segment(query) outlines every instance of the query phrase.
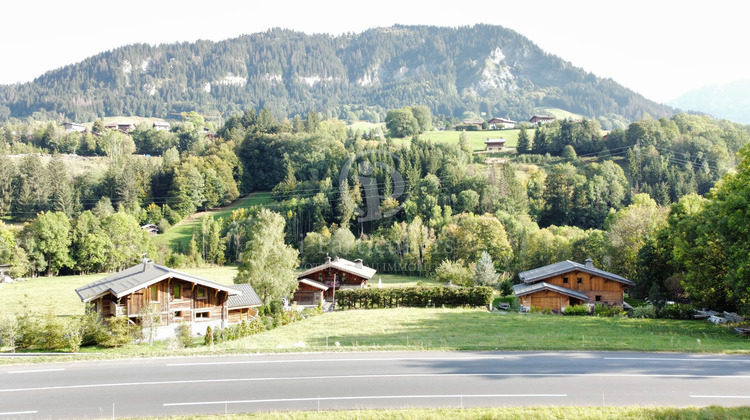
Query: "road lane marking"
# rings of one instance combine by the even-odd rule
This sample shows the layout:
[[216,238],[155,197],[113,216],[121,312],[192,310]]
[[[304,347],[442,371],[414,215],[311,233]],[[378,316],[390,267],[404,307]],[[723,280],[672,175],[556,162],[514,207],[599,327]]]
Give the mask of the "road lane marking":
[[6,372],[10,374],[25,373],[33,373],[50,372],[63,371],[66,369],[62,368],[58,368],[60,369],[50,369],[30,370],[20,370],[12,371]]
[[25,414],[35,414],[39,412],[37,411],[19,411],[15,412],[0,412],[0,416],[5,416]]
[[173,367],[196,366],[226,365],[243,364],[265,364],[288,363],[345,362],[391,361],[463,361],[486,360],[502,360],[506,358],[502,356],[480,356],[476,357],[469,357],[417,358],[410,357],[408,358],[357,358],[335,359],[304,359],[272,360],[234,361],[218,362],[202,362],[180,363],[169,363],[165,366]]
[[311,380],[373,379],[394,378],[469,377],[578,377],[601,378],[680,378],[697,379],[704,378],[737,379],[749,380],[750,376],[746,375],[737,376],[731,375],[704,375],[682,374],[578,374],[552,373],[540,373],[536,374],[528,373],[436,373],[432,374],[377,374],[355,375],[310,376],[276,377],[242,378],[184,380],[141,382],[103,383],[38,387],[32,388],[0,389],[0,393],[13,392],[22,392],[77,389],[137,386],[153,386],[191,384],[204,384],[242,382],[298,381]]
[[528,398],[551,397],[567,397],[567,394],[446,394],[442,395],[402,395],[380,396],[318,397],[294,398],[272,399],[240,400],[228,401],[185,402],[183,403],[165,403],[162,405],[166,407],[173,406],[185,406],[208,405],[231,404],[258,403],[294,402],[315,401],[357,400],[405,399],[434,399],[457,398]]
[[743,396],[721,395],[690,395],[691,398],[703,398],[724,399],[750,399],[750,395]]
[[693,359],[689,358],[654,358],[642,357],[604,357],[603,360],[632,360],[639,361],[637,360],[652,361],[678,361],[701,362],[735,362],[750,363],[750,359],[705,359],[697,358]]

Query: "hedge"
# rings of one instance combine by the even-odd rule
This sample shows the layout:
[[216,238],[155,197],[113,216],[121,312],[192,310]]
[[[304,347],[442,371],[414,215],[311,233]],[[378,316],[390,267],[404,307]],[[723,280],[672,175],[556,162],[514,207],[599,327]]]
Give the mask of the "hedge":
[[487,306],[490,302],[493,294],[493,289],[487,286],[465,287],[423,287],[348,289],[336,291],[336,304],[338,309],[371,309],[378,308],[443,306],[454,307],[466,306],[475,307]]

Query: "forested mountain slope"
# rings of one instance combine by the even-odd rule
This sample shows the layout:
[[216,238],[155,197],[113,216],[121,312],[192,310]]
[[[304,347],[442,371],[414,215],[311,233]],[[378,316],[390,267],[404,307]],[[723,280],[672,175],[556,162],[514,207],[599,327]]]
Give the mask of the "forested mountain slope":
[[27,116],[64,118],[83,122],[107,115],[135,115],[147,117],[167,117],[170,113],[196,110],[206,115],[233,114],[248,108],[267,108],[278,117],[292,116],[313,109],[331,116],[380,121],[387,110],[413,104],[426,104],[435,114],[459,118],[467,111],[487,117],[499,116],[526,121],[537,106],[561,108],[591,117],[622,115],[629,120],[638,120],[646,113],[656,117],[672,115],[672,108],[652,102],[609,79],[601,79],[556,56],[546,53],[524,36],[499,26],[477,25],[457,28],[418,26],[397,26],[338,36],[322,34],[309,35],[289,30],[277,29],[217,42],[202,41],[154,46],[143,44],[131,45],[104,52],[78,63],[49,72],[29,83],[0,86],[0,120]]

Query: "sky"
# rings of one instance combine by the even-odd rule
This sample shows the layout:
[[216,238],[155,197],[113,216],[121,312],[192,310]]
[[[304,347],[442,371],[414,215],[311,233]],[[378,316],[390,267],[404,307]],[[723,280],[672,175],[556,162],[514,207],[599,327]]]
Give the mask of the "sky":
[[0,84],[30,81],[47,71],[80,61],[92,55],[133,43],[159,44],[207,39],[216,41],[279,27],[310,33],[338,34],[400,24],[409,25],[462,26],[482,23],[500,25],[519,32],[548,52],[601,77],[609,78],[655,101],[665,103],[692,89],[750,78],[750,56],[745,45],[750,38],[749,5],[739,0],[698,1],[694,0],[635,0],[499,1],[471,0],[460,2],[385,0],[362,2],[347,0],[287,1],[229,0],[128,0],[27,0],[20,2],[11,0],[2,6],[4,18],[0,26]]

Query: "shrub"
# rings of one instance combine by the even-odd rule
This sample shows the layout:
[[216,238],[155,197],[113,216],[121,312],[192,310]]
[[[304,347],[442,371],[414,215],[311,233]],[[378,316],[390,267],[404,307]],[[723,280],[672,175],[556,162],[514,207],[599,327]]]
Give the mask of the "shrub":
[[441,287],[421,287],[355,289],[343,290],[337,293],[337,308],[344,309],[361,309],[401,307],[420,307],[433,306],[438,307],[442,306],[455,307],[463,306],[476,307],[485,307],[490,303],[493,293],[493,289],[486,286],[481,286],[464,288],[439,286]]
[[625,312],[621,307],[605,305],[601,304],[596,304],[594,310],[594,315],[601,317],[613,317],[620,316]]
[[121,347],[133,341],[134,337],[134,328],[130,323],[128,318],[124,316],[108,318],[108,333],[106,339],[101,344],[108,347]]
[[185,322],[180,322],[176,328],[175,335],[177,341],[177,345],[182,348],[189,347],[192,343],[192,329],[190,324]]
[[580,316],[589,315],[589,307],[586,305],[573,305],[568,307],[563,311],[563,315],[570,316]]
[[89,310],[86,314],[80,317],[79,323],[81,339],[81,346],[91,346],[103,344],[107,340],[108,336],[107,330],[99,318],[99,314]]
[[650,318],[648,319],[656,318],[656,308],[652,305],[646,305],[633,308],[630,314],[630,317],[635,318]]
[[675,319],[690,320],[694,318],[695,309],[691,305],[679,304],[673,305],[668,305],[658,308],[656,312],[658,318],[671,319]]
[[455,261],[443,260],[435,270],[433,277],[436,281],[446,284],[450,283],[461,286],[469,286],[473,284],[471,269],[464,266],[462,261]]
[[212,328],[208,325],[204,338],[204,345],[208,346],[212,346],[214,343],[214,337]]

